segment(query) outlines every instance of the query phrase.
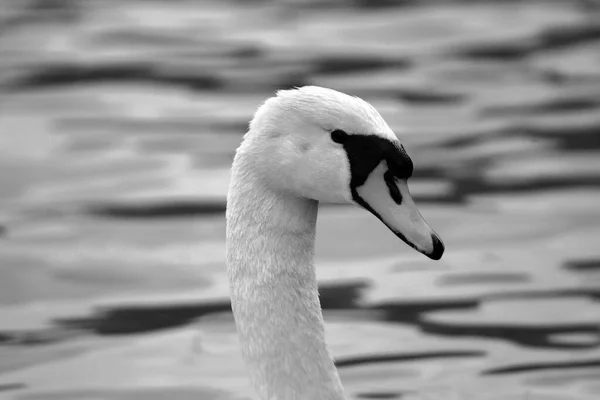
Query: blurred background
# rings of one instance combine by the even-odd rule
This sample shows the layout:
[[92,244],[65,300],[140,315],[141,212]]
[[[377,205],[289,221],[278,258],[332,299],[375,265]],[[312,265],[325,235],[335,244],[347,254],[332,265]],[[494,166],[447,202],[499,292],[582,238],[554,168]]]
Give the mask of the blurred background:
[[351,206],[321,205],[318,224],[317,266],[329,342],[350,399],[416,399],[589,400],[600,398],[600,6],[597,1],[267,0],[0,0],[0,399],[250,399],[249,382],[242,363],[229,304],[224,261],[224,213],[230,163],[255,109],[278,89],[313,84],[360,96],[374,104],[404,143],[416,166],[410,187],[424,216],[447,244],[444,259],[436,263],[411,250],[364,210]]

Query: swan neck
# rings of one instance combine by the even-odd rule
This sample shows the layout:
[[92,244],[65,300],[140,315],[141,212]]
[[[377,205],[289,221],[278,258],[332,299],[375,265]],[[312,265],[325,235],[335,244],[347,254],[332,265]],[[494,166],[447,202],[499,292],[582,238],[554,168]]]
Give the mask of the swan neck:
[[346,399],[339,377],[325,342],[324,323],[318,296],[318,290],[313,258],[318,202],[270,190],[248,171],[237,156],[228,195],[227,216],[227,260],[233,310],[243,355],[253,386],[261,400],[302,400],[306,399],[335,400]]

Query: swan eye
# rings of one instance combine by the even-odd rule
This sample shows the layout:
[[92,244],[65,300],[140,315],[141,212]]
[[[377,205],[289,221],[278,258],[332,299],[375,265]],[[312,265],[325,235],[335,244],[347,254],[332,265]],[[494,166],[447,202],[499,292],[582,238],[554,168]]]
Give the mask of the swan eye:
[[344,142],[348,136],[347,133],[342,130],[337,129],[331,132],[331,137],[333,141],[340,144]]

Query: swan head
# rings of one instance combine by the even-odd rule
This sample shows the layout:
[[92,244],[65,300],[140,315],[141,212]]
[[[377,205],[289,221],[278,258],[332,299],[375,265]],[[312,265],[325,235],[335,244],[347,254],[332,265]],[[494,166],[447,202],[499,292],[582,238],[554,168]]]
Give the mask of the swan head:
[[362,99],[330,89],[312,86],[279,91],[276,96],[267,100],[256,112],[236,157],[242,154],[250,158],[250,166],[270,189],[324,202],[343,203],[355,203],[369,211],[378,218],[394,233],[411,247],[433,259],[440,259],[444,251],[444,246],[438,235],[430,228],[421,215],[410,194],[407,183],[413,172],[413,163],[398,138],[374,107]]

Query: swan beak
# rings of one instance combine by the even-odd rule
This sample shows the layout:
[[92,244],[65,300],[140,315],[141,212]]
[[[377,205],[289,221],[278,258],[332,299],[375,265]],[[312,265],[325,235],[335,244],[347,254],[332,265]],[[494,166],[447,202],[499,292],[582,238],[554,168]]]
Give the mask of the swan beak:
[[376,216],[391,230],[408,245],[434,260],[438,260],[442,257],[445,247],[438,235],[429,227],[419,211],[410,193],[406,179],[396,178],[387,168],[384,163],[382,163],[370,173],[364,184],[355,189],[355,201]]

